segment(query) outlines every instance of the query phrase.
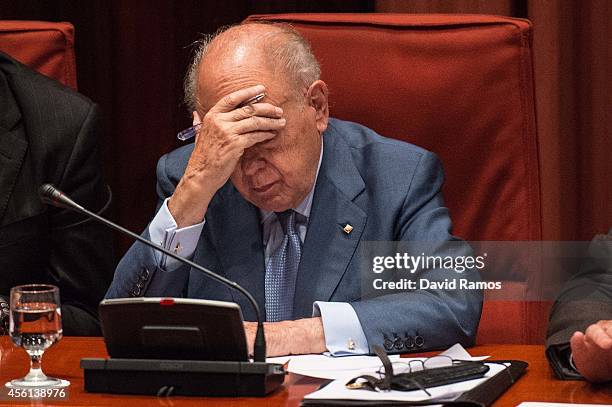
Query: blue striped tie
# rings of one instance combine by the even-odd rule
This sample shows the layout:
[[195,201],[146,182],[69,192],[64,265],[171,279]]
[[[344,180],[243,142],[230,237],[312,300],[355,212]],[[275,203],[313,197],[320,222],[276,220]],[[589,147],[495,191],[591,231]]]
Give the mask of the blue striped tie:
[[292,210],[288,210],[276,214],[285,235],[281,244],[271,256],[266,266],[265,283],[266,317],[268,321],[272,322],[285,320],[289,320],[293,318],[293,304],[297,274],[302,250],[302,244],[296,228],[296,212]]

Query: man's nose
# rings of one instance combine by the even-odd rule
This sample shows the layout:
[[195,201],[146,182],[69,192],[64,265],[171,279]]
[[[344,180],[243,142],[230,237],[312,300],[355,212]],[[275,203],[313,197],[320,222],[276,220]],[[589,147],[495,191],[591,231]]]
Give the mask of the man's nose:
[[246,176],[250,176],[254,175],[258,171],[264,168],[266,164],[265,160],[258,158],[251,159],[243,159],[241,164],[243,172]]

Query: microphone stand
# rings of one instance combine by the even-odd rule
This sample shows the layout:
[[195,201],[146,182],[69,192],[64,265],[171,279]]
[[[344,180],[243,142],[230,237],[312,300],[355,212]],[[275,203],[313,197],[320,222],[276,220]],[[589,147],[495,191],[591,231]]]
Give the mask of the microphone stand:
[[256,335],[254,341],[254,362],[265,362],[266,352],[266,344],[262,317],[260,309],[256,301],[250,293],[250,292],[235,282],[228,279],[209,270],[158,245],[127,229],[104,218],[76,203],[65,194],[50,184],[44,184],[39,188],[39,193],[42,201],[47,204],[75,211],[93,219],[154,249],[162,253],[203,273],[209,277],[230,287],[240,292],[247,297],[255,311],[257,320],[257,326]]

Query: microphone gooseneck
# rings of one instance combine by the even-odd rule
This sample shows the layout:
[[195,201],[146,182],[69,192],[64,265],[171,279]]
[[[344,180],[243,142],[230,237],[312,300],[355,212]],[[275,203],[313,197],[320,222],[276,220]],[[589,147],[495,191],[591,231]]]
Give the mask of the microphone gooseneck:
[[266,345],[261,311],[256,301],[250,292],[235,282],[215,273],[212,271],[174,253],[171,251],[159,246],[137,234],[88,210],[75,202],[62,192],[51,184],[43,184],[39,189],[39,194],[43,203],[66,209],[70,209],[85,215],[146,245],[166,255],[203,273],[209,277],[242,293],[248,299],[256,313],[257,321],[257,329],[254,344],[254,362],[265,362],[266,352]]

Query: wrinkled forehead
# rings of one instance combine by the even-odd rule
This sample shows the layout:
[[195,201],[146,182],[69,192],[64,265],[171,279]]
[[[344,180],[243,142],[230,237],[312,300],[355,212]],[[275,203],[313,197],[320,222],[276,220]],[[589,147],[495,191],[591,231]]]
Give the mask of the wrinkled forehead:
[[266,94],[270,97],[281,97],[285,90],[289,86],[286,76],[278,69],[268,54],[266,45],[273,41],[279,40],[278,33],[266,31],[269,27],[257,27],[235,32],[242,27],[237,27],[222,34],[211,42],[206,54],[201,61],[198,74],[198,101],[202,110],[207,111],[219,100],[226,95],[243,88],[260,84],[266,85]]
[[206,111],[219,100],[223,97],[233,92],[243,88],[260,84],[268,85],[272,76],[265,60],[255,53],[242,50],[237,50],[244,55],[238,57],[232,54],[217,58],[213,55],[208,56],[203,60],[198,73],[198,85],[197,94],[199,103],[202,109]]

